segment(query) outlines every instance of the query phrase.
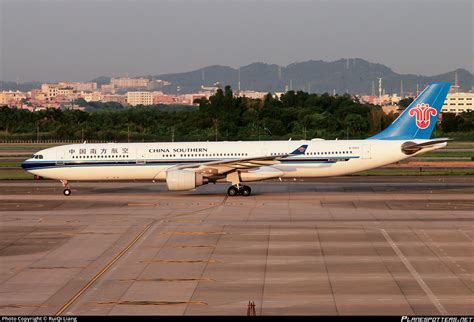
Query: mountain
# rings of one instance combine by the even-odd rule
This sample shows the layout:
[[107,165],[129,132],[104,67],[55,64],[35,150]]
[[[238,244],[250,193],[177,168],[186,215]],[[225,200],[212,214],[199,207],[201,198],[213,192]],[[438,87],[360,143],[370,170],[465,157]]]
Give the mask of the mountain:
[[26,92],[31,90],[35,88],[41,88],[41,82],[32,82],[18,83],[14,82],[0,81],[0,91],[17,91],[17,90]]
[[[404,92],[415,92],[418,83],[420,91],[429,83],[437,81],[446,81],[454,83],[454,71],[434,76],[427,76],[408,74],[398,74],[385,65],[370,62],[356,57],[355,59],[342,59],[331,62],[316,60],[294,63],[284,67],[273,64],[259,63],[254,63],[240,68],[240,76],[241,90],[253,90],[267,92],[285,91],[285,88],[315,92],[328,92],[364,94],[372,94],[372,82],[375,82],[375,90],[378,94],[378,77],[383,77],[383,87],[387,93],[400,92],[400,83],[402,79]],[[181,93],[197,92],[203,86],[211,86],[218,81],[221,86],[230,85],[235,91],[238,87],[238,70],[227,66],[214,65],[193,71],[182,73],[156,75],[155,78],[168,81],[172,84],[164,88],[165,92],[176,93],[176,87],[180,86]],[[464,69],[457,69],[458,81],[462,90],[470,90],[472,86],[473,74]]]
[[[17,90],[25,92],[29,91],[36,88],[41,88],[41,84],[47,82],[40,82],[36,81],[21,83],[12,82],[4,81],[0,81],[0,91],[17,91]],[[96,82],[100,88],[100,85],[107,84],[110,82],[110,77],[101,76],[89,81],[92,82]]]
[[[316,60],[293,63],[286,67],[258,62],[240,68],[240,78],[241,90],[254,90],[264,92],[283,92],[287,88],[321,93],[326,92],[332,93],[335,89],[336,93],[372,94],[372,82],[378,95],[378,77],[383,77],[383,87],[387,93],[400,93],[400,83],[403,79],[404,93],[415,93],[417,84],[421,91],[428,83],[439,81],[446,81],[454,84],[454,75],[457,71],[459,87],[464,91],[472,90],[473,82],[473,74],[464,69],[460,69],[435,76],[428,76],[409,74],[398,74],[385,65],[369,62],[359,58],[353,59],[341,59],[331,62]],[[189,72],[148,76],[144,77],[169,81],[172,85],[166,86],[162,90],[167,93],[177,93],[177,86],[180,86],[180,93],[188,93],[200,91],[202,86],[213,86],[214,83],[219,82],[221,86],[230,85],[234,91],[238,89],[239,70],[227,66],[213,65]],[[40,82],[17,83],[0,81],[0,91],[7,90],[13,90],[28,91],[32,89],[42,87]],[[99,86],[110,82],[110,77],[100,76],[90,81],[97,82]]]
[[89,81],[91,82],[95,82],[100,87],[102,85],[111,83],[110,82],[111,78],[106,76],[101,76]]

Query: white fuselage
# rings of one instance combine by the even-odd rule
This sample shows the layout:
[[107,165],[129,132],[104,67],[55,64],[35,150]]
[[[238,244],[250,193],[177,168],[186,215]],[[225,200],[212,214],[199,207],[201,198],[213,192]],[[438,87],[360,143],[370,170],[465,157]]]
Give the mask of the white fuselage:
[[[97,144],[78,144],[59,146],[43,150],[37,153],[37,157],[25,161],[22,166],[31,173],[46,178],[61,180],[166,180],[166,170],[174,166],[221,160],[226,160],[286,154],[304,144],[308,145],[305,154],[286,158],[275,164],[263,167],[256,171],[262,175],[248,175],[244,181],[256,181],[276,177],[323,177],[344,175],[375,168],[393,163],[421,153],[421,151],[412,155],[407,155],[401,151],[401,145],[408,140],[317,140],[299,141],[196,142],[115,143]],[[427,149],[423,149],[422,153],[444,147],[446,142]],[[428,140],[411,140],[412,142],[421,143]]]

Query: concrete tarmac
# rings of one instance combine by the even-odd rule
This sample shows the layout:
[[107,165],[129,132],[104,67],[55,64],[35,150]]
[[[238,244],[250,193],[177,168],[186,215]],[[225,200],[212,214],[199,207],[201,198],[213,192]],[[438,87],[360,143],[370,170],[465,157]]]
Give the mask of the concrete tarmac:
[[255,302],[257,315],[373,315],[474,315],[473,252],[474,176],[437,177],[342,177],[309,181],[252,183],[253,195],[249,197],[226,197],[227,184],[203,186],[192,192],[167,192],[164,183],[72,183],[72,196],[64,197],[60,183],[51,181],[0,181],[0,315],[109,315],[123,314],[158,315],[163,314],[184,315],[246,315],[249,300]]

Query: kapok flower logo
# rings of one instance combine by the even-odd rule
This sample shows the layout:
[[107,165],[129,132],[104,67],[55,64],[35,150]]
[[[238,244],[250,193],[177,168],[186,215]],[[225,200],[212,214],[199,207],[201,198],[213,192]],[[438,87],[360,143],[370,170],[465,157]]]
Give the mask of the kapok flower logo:
[[435,116],[437,115],[437,111],[435,108],[431,107],[427,104],[421,103],[422,104],[418,104],[413,108],[409,111],[409,116],[412,116],[411,117],[415,116],[416,120],[416,124],[418,128],[422,129],[426,129],[430,124],[430,115]]

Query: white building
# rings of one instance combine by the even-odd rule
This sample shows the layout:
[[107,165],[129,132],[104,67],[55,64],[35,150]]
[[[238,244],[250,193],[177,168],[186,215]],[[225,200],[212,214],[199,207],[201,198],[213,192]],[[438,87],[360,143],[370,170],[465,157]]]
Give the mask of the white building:
[[81,95],[84,99],[84,100],[88,102],[95,101],[101,101],[102,99],[102,93],[98,91],[93,91],[95,92],[82,92]]
[[153,94],[152,92],[140,91],[136,91],[132,92],[127,92],[127,103],[133,106],[140,105],[152,105],[153,103]]
[[449,113],[460,113],[465,112],[474,111],[473,105],[474,101],[474,93],[449,93],[446,98],[444,104],[442,108],[442,112]]
[[97,83],[93,82],[59,82],[57,87],[64,88],[71,88],[75,91],[82,92],[80,91],[88,92],[92,92],[97,90]]
[[47,99],[53,99],[59,96],[60,96],[67,99],[72,99],[76,98],[75,92],[73,88],[69,87],[64,87],[58,84],[42,84],[41,89],[42,92],[46,95]]
[[110,84],[111,84],[118,88],[124,88],[143,87],[147,87],[149,84],[149,80],[145,78],[132,78],[124,77],[122,78],[112,78],[110,82]]
[[26,98],[26,94],[24,92],[16,91],[3,91],[1,92],[0,93],[0,106],[5,105],[10,105],[16,102],[18,102]]
[[260,92],[248,90],[246,91],[240,91],[238,94],[238,96],[243,97],[245,97],[253,99],[264,99],[268,92]]

